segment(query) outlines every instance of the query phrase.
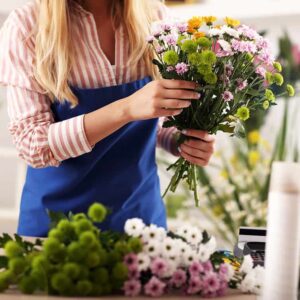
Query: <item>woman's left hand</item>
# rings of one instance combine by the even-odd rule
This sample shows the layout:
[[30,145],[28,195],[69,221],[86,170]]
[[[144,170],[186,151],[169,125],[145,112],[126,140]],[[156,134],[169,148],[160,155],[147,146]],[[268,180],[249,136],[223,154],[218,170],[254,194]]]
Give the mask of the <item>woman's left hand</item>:
[[214,151],[215,137],[211,135],[204,131],[190,129],[182,131],[182,132],[187,138],[178,148],[181,156],[193,164],[200,166],[207,166]]

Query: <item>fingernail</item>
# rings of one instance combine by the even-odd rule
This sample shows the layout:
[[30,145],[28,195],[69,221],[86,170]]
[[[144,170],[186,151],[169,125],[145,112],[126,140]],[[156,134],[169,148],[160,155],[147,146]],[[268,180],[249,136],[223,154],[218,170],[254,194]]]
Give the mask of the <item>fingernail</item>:
[[187,130],[185,129],[181,131],[183,134],[187,134]]
[[199,99],[201,98],[201,94],[199,92],[197,95]]
[[182,151],[179,145],[177,148],[177,149],[180,154]]

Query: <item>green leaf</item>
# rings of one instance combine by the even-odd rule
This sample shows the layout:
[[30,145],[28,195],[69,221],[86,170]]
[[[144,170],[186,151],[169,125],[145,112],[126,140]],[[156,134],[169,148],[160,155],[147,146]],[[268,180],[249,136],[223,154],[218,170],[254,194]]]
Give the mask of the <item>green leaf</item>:
[[159,69],[159,70],[161,74],[164,70],[164,66],[156,59],[153,59],[152,61],[154,65],[156,65]]
[[5,256],[0,256],[0,270],[3,269],[7,269],[8,265],[8,258]]
[[57,225],[61,220],[68,219],[66,215],[64,213],[60,212],[56,212],[48,210],[47,209],[47,213],[50,219],[50,227],[51,229],[57,226]]
[[223,132],[230,133],[234,133],[234,129],[235,129],[234,127],[229,125],[230,124],[221,124],[218,126],[218,130]]

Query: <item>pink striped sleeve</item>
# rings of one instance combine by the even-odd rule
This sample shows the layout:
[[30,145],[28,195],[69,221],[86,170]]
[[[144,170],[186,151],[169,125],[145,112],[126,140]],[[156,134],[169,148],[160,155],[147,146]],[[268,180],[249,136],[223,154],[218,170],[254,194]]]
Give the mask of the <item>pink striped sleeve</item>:
[[164,129],[161,125],[161,122],[159,122],[157,132],[157,146],[176,156],[179,156],[180,154],[178,150],[178,148],[175,137],[175,133],[179,132],[178,131],[175,127],[165,128]]
[[10,117],[9,130],[13,138],[13,141],[18,151],[20,157],[25,160],[28,164],[35,168],[40,168],[50,166],[59,166],[60,162],[71,157],[75,157],[91,151],[92,149],[86,138],[83,123],[83,115],[61,122],[54,123],[52,112],[50,106],[50,100],[44,95],[18,87],[8,86],[7,91],[8,112]]

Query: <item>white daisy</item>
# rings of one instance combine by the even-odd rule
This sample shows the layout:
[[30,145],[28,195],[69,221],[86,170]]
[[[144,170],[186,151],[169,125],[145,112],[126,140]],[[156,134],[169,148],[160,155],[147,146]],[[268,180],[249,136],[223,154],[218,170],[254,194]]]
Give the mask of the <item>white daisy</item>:
[[151,259],[150,261],[150,257],[146,254],[141,252],[137,254],[138,264],[138,270],[140,271],[144,271],[148,269],[150,265]]
[[205,244],[206,246],[212,253],[215,252],[217,245],[217,244],[216,240],[214,236],[211,236],[210,240]]
[[238,31],[230,27],[225,25],[226,26],[222,26],[220,30],[221,32],[221,34],[227,34],[235,38],[239,38],[240,34]]
[[183,255],[183,262],[184,266],[189,266],[192,262],[197,261],[199,261],[196,251],[195,251],[190,248],[190,249],[186,251]]
[[130,236],[137,237],[141,236],[142,233],[145,226],[145,225],[141,219],[137,218],[133,218],[127,220],[124,227],[124,231]]
[[169,237],[166,237],[162,243],[162,253],[163,257],[168,257],[177,256],[179,252],[176,244],[176,240],[173,239]]
[[222,40],[218,40],[218,43],[224,51],[229,52],[233,51],[232,50],[231,44],[226,41],[221,39]]
[[208,31],[208,35],[211,37],[215,36],[219,36],[222,37],[222,33],[220,29],[217,28],[213,28]]
[[191,227],[186,237],[187,242],[193,245],[197,245],[201,242],[203,238],[202,233],[197,227]]
[[150,240],[149,242],[145,244],[143,249],[145,253],[146,253],[151,257],[156,257],[160,255],[162,250],[162,246],[160,242],[156,240]]

